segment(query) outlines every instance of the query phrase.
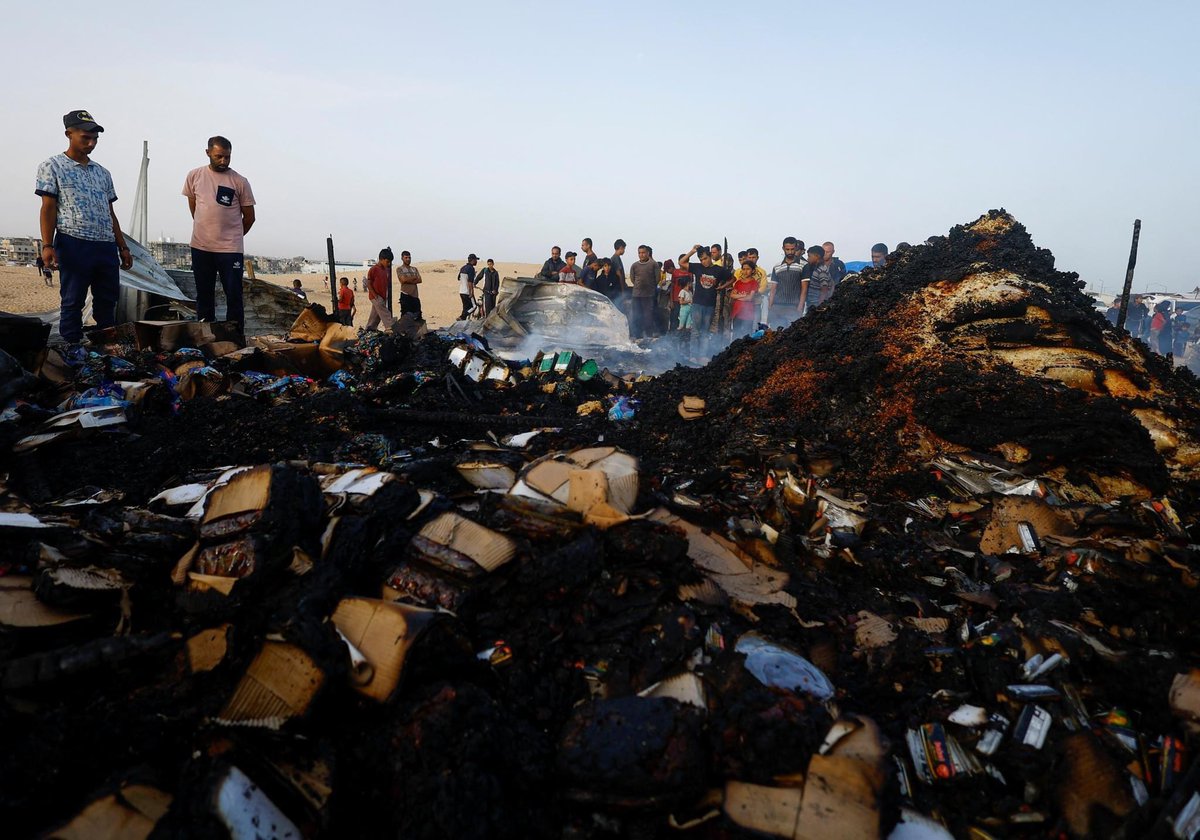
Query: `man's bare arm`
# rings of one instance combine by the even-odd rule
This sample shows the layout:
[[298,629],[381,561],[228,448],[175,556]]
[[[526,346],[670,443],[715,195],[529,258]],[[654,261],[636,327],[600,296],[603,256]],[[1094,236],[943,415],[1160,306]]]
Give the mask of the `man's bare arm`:
[[189,212],[194,220],[196,208],[196,200],[194,196],[189,196],[188,199]]
[[110,216],[114,235],[119,251],[120,262],[121,268],[128,270],[132,267],[133,261],[118,220],[111,203],[110,204]]
[[243,234],[248,233],[255,222],[256,218],[254,206],[242,206],[243,226]]
[[46,266],[54,269],[57,265],[57,255],[53,248],[54,237],[57,221],[58,202],[56,196],[43,195],[39,216],[41,235],[43,246],[43,258],[45,258],[46,247],[50,249],[50,258],[45,260]]

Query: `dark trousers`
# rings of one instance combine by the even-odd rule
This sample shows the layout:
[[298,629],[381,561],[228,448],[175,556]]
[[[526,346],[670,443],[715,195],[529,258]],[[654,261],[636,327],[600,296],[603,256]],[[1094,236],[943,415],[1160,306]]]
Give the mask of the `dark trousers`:
[[225,320],[238,322],[239,327],[244,327],[244,311],[242,285],[244,261],[242,253],[216,253],[191,248],[192,268],[196,286],[197,318],[201,321],[215,321],[215,288],[218,278],[226,299],[226,309]]
[[83,339],[82,312],[89,288],[93,298],[93,315],[98,328],[114,326],[120,285],[119,277],[120,265],[116,243],[86,240],[59,233],[54,241],[59,264],[60,282],[60,314],[59,333],[68,343],[79,343]]
[[347,326],[353,326],[353,309],[344,309],[340,308],[337,310],[338,322]]
[[422,313],[420,300],[418,297],[406,294],[401,292],[399,297],[400,299],[400,307],[401,315],[406,315],[410,314],[420,320]]
[[460,315],[459,320],[464,320],[469,317],[474,308],[474,303],[473,296],[469,294],[464,294],[460,293],[460,298],[462,302],[462,312]]
[[757,312],[746,317],[733,319],[733,337],[738,338],[750,335],[757,330]]
[[490,293],[485,291],[482,295],[482,303],[485,317],[495,309],[497,296],[495,293]]
[[703,336],[709,333],[715,309],[712,305],[706,306],[698,304],[693,304],[691,312],[691,329]]
[[630,333],[632,338],[639,338],[649,336],[655,331],[654,320],[654,297],[631,297],[629,298],[630,306]]

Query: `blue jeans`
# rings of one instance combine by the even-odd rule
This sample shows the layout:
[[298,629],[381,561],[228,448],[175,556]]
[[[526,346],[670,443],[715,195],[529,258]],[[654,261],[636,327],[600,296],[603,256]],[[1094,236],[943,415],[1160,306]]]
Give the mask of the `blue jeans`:
[[215,285],[219,278],[226,300],[225,320],[237,322],[240,328],[244,328],[244,312],[242,284],[244,262],[242,253],[216,253],[191,248],[192,268],[196,286],[197,318],[201,321],[215,321]]
[[68,343],[78,343],[83,339],[82,310],[90,287],[93,299],[93,315],[98,328],[115,326],[119,290],[119,258],[116,243],[86,240],[59,233],[54,241],[60,269],[60,312],[59,333]]
[[698,304],[693,304],[691,312],[691,321],[692,329],[702,336],[708,335],[710,326],[716,306],[706,306]]

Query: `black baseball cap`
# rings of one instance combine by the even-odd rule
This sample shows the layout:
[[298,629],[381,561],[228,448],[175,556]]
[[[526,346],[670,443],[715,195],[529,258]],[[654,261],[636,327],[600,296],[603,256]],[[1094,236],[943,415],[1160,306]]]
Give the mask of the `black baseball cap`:
[[478,260],[478,257],[473,253],[472,253],[468,255],[468,261],[474,260]]
[[89,111],[85,110],[74,110],[63,116],[64,127],[68,129],[73,128],[80,128],[86,131],[104,132],[103,127],[96,123]]

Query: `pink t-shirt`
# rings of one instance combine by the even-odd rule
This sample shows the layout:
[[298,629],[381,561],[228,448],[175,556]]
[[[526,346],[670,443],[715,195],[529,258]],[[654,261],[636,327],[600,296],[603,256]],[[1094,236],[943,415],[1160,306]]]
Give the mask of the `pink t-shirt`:
[[215,172],[208,165],[189,171],[181,194],[196,201],[191,248],[217,253],[244,253],[242,207],[255,205],[255,201],[249,182],[234,170],[229,169],[224,172]]

